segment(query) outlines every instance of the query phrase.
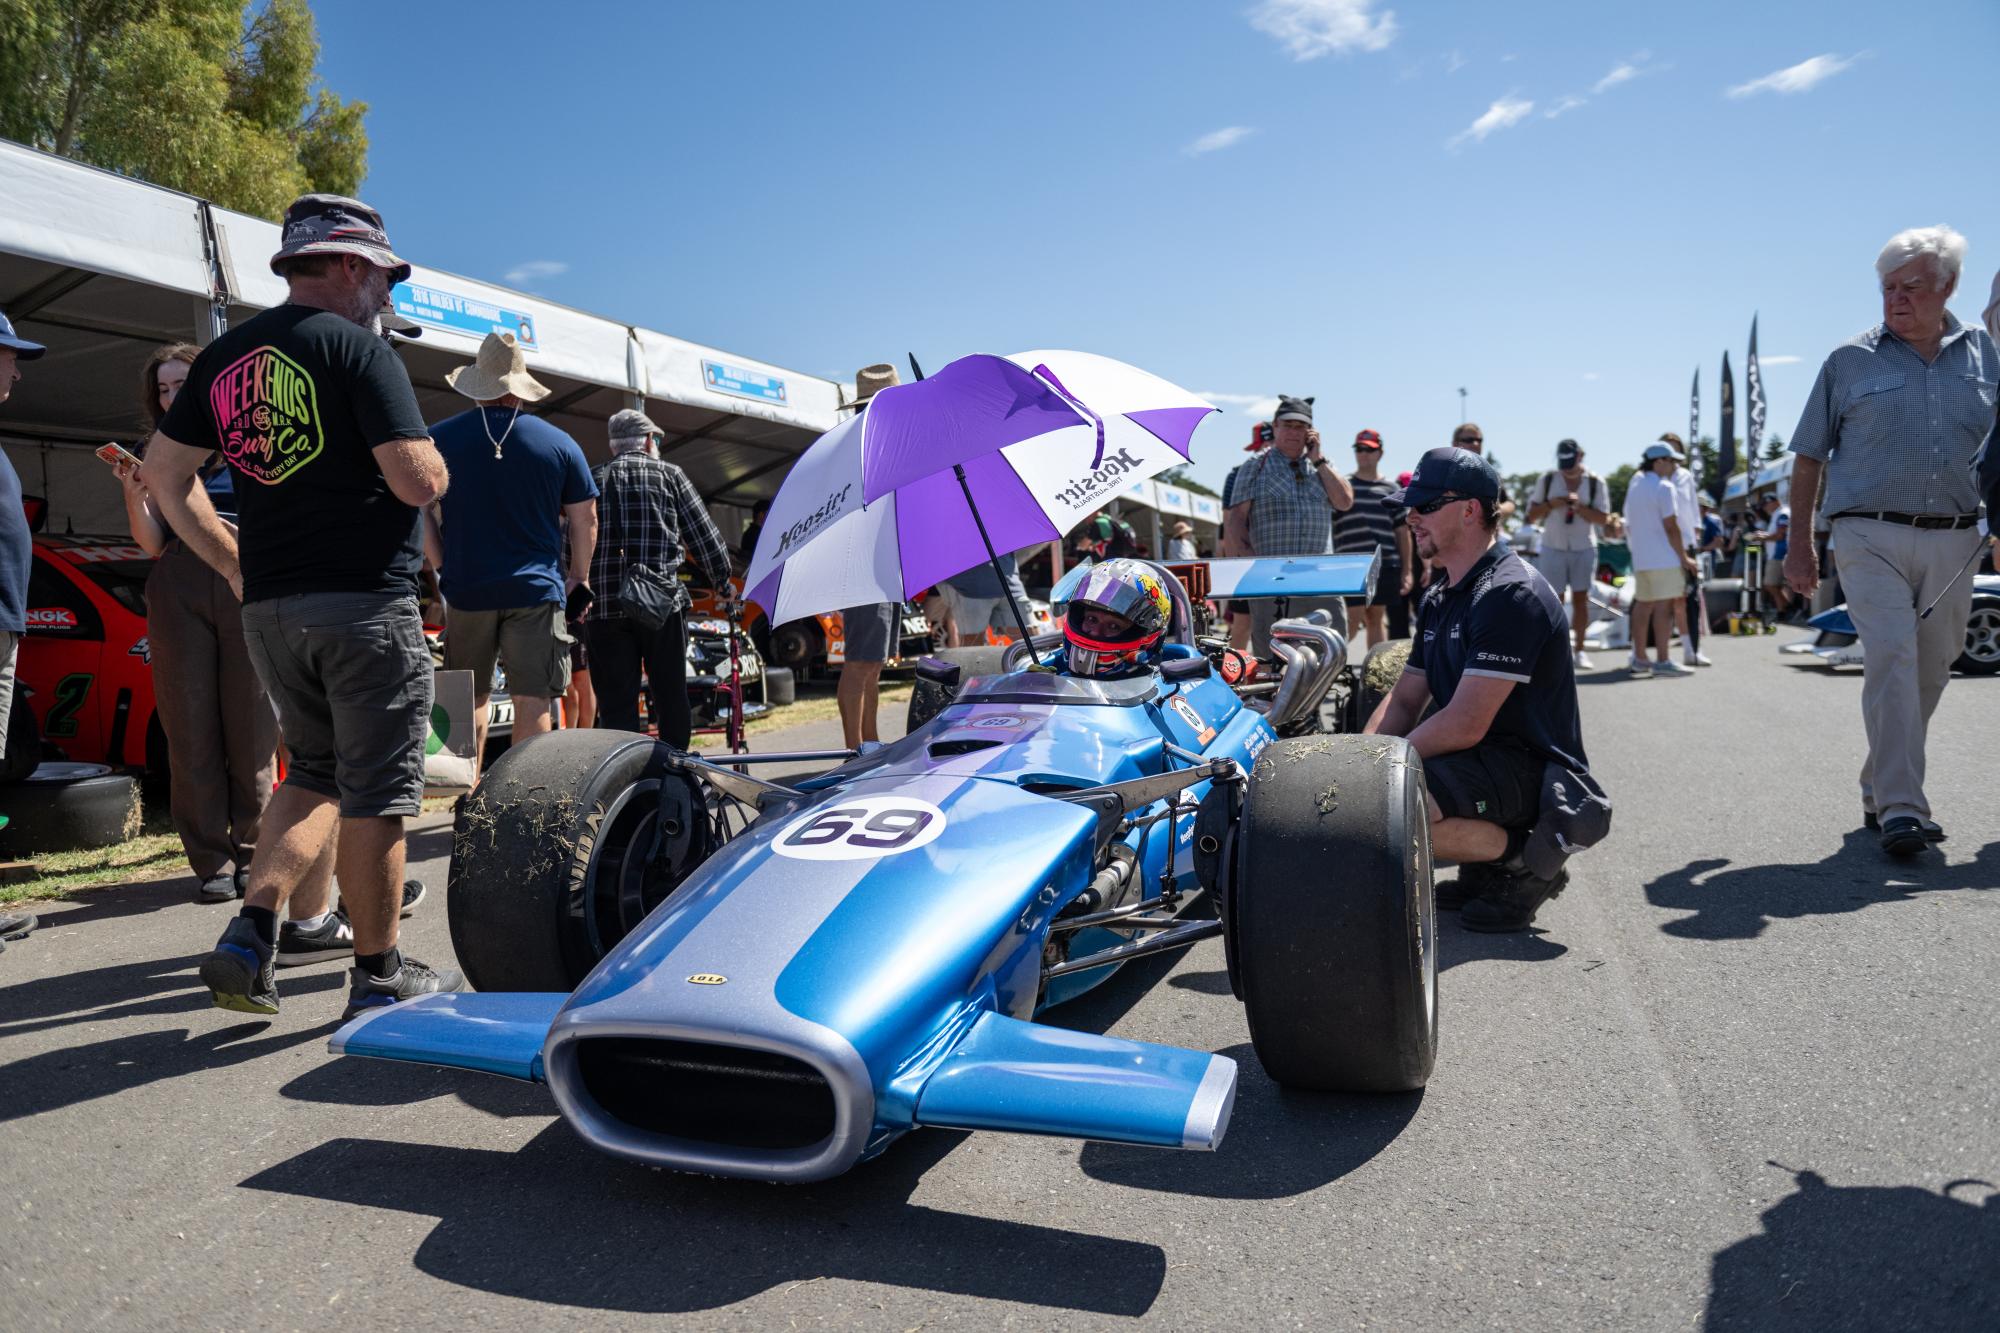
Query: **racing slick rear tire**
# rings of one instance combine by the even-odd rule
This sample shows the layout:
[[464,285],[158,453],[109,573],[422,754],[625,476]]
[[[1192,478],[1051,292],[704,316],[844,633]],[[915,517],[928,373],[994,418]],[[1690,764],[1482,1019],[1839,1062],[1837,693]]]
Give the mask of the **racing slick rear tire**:
[[1422,1088],[1433,1070],[1437,1040],[1436,926],[1422,761],[1402,737],[1337,735],[1278,740],[1256,759],[1235,839],[1235,863],[1228,900],[1229,935],[1254,1049],[1269,1076],[1285,1086],[1321,1091],[1392,1092]]
[[38,765],[27,779],[0,787],[0,812],[10,817],[0,844],[8,853],[19,854],[111,847],[138,836],[141,824],[141,804],[136,779],[100,764],[49,762]]
[[696,782],[667,768],[668,747],[650,737],[612,730],[568,728],[508,749],[457,807],[448,882],[447,913],[454,951],[472,986],[485,991],[567,991],[573,989],[616,943],[671,893],[714,847],[703,792]]

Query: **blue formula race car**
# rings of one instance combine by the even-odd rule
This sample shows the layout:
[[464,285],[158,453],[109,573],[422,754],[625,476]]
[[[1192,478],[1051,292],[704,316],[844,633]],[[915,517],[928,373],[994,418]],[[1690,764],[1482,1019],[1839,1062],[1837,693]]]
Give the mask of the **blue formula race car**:
[[[1007,670],[966,678],[936,659],[923,665],[905,738],[858,754],[764,754],[705,760],[643,736],[601,730],[557,732],[509,750],[462,805],[455,826],[448,913],[458,960],[478,992],[429,996],[357,1017],[332,1038],[335,1052],[472,1069],[547,1084],[568,1124],[597,1148],[658,1167],[777,1181],[810,1181],[841,1173],[919,1126],[1006,1131],[1205,1151],[1224,1139],[1238,1072],[1228,1057],[1038,1024],[1037,1015],[1108,979],[1122,962],[1220,935],[1258,1058],[1275,1080],[1297,1088],[1388,1092],[1422,1087],[1434,1066],[1438,1010],[1430,852],[1421,761],[1402,739],[1353,735],[1360,685],[1326,613],[1278,622],[1265,672],[1247,675],[1165,568],[1148,566],[1171,591],[1172,619],[1153,662],[1118,680],[1063,674],[1038,661],[1060,638],[1012,647]],[[1205,572],[1216,597],[1366,595],[1376,573],[1374,556],[1211,562]]]

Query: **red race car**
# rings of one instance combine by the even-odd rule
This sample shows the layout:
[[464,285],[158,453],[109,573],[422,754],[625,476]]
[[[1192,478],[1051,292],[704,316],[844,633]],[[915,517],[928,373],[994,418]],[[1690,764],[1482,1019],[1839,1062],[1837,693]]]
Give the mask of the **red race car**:
[[[25,739],[44,741],[68,760],[165,773],[167,744],[156,714],[144,594],[153,559],[127,537],[35,535],[24,635],[17,658],[17,701],[25,691],[35,733]],[[18,706],[10,723],[9,751],[14,753],[26,719]]]

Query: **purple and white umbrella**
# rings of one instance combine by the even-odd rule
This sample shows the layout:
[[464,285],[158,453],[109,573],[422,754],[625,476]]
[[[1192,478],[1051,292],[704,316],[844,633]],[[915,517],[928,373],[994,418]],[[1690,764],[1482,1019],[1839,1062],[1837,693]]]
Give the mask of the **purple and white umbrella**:
[[750,596],[775,624],[842,607],[900,600],[989,559],[967,498],[968,489],[994,551],[1003,553],[1061,537],[1131,484],[1187,461],[1193,430],[1215,407],[1167,381],[1112,359],[1082,352],[1040,351],[1007,356],[975,355],[957,360],[925,380],[878,391],[863,413],[821,436],[795,464],[773,502],[746,577]]

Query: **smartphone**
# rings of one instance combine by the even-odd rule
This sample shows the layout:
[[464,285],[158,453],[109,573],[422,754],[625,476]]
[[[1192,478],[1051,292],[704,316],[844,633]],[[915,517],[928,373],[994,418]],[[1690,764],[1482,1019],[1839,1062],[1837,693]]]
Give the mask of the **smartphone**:
[[122,464],[128,464],[136,467],[140,465],[141,459],[123,446],[116,443],[108,443],[94,450],[97,457],[108,465],[116,467]]

